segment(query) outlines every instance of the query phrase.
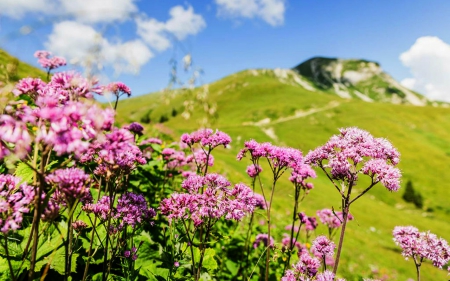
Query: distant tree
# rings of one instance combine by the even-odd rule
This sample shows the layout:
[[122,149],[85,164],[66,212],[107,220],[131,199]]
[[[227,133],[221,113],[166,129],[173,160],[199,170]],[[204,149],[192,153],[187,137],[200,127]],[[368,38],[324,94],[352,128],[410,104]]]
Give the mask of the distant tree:
[[423,198],[421,194],[417,191],[415,191],[412,183],[409,179],[406,185],[405,190],[405,191],[402,197],[406,202],[408,202],[412,203],[418,208],[422,208],[423,206]]
[[151,122],[151,118],[150,116],[152,112],[152,110],[147,111],[140,119],[140,122],[145,124],[149,124]]
[[172,114],[172,117],[176,117],[178,113],[176,109],[174,107],[172,110],[171,116]]
[[159,120],[159,123],[163,123],[168,121],[170,119],[167,117],[168,116],[164,114],[163,116],[162,114]]

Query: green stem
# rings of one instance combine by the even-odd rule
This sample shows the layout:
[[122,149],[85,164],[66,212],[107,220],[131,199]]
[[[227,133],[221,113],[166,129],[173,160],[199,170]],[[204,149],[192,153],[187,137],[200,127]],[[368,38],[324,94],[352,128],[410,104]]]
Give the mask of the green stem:
[[8,240],[6,234],[4,236],[5,242],[4,246],[7,260],[8,261],[8,265],[10,272],[11,277],[13,281],[15,281],[16,280],[13,269],[10,259],[8,247],[7,240]]

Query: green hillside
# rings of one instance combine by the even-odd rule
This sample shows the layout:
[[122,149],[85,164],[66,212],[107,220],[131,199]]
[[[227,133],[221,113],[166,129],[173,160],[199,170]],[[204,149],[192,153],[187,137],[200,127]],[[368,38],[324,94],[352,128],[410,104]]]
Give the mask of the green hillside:
[[[388,103],[365,102],[360,99],[341,98],[322,90],[309,79],[299,76],[293,70],[247,70],[235,74],[208,85],[206,97],[204,88],[180,91],[169,99],[162,93],[141,96],[124,100],[118,105],[118,123],[125,123],[133,121],[149,121],[148,132],[176,140],[183,133],[198,129],[200,120],[205,117],[204,110],[199,105],[187,121],[181,115],[186,101],[198,99],[199,94],[203,93],[201,100],[217,107],[211,127],[224,131],[234,138],[230,149],[217,151],[215,170],[227,174],[231,180],[250,181],[244,174],[249,161],[236,162],[235,157],[245,141],[253,138],[259,141],[270,141],[280,145],[292,146],[306,152],[325,143],[341,127],[356,126],[369,131],[376,137],[387,137],[401,153],[400,168],[403,174],[403,188],[410,179],[415,189],[420,192],[424,200],[424,208],[419,210],[402,199],[404,188],[396,193],[391,193],[381,186],[377,186],[353,206],[354,221],[349,223],[344,246],[343,259],[339,272],[349,280],[359,280],[360,275],[367,277],[377,270],[379,279],[384,273],[389,276],[387,280],[405,280],[416,276],[413,261],[405,261],[398,247],[392,241],[392,231],[395,225],[414,225],[422,231],[429,230],[450,241],[450,206],[448,202],[448,191],[450,184],[450,108],[440,107],[403,105]],[[314,181],[315,187],[300,206],[309,215],[315,215],[316,210],[324,208],[340,208],[339,196],[324,175],[317,171],[319,177]],[[285,181],[278,186],[274,208],[280,240],[282,231],[291,217],[292,187]],[[423,280],[446,280],[447,272],[438,270],[428,263],[423,265]],[[316,234],[326,232],[322,226]],[[365,187],[362,180],[359,189]]]
[[6,52],[0,48],[0,111],[3,107],[11,97],[11,92],[15,83],[19,80],[26,77],[38,77],[42,79],[46,78],[46,73],[39,69],[28,64],[22,62],[18,59],[10,55]]

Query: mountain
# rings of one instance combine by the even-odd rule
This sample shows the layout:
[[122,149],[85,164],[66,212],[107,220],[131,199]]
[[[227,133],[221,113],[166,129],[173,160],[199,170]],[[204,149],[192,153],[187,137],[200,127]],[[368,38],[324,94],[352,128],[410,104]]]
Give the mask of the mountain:
[[332,92],[343,98],[349,99],[353,98],[362,100],[368,102],[378,101],[399,104],[409,104],[421,106],[431,103],[426,98],[415,92],[403,86],[383,70],[377,62],[355,59],[342,59],[336,58],[314,57],[300,64],[293,68],[294,71],[306,78],[318,88],[326,92]]
[[[120,125],[139,120],[145,124],[147,135],[177,141],[182,133],[196,130],[209,118],[209,127],[229,133],[233,140],[230,149],[219,149],[214,152],[215,164],[210,171],[224,173],[231,181],[251,183],[244,171],[250,161],[236,161],[236,156],[246,140],[254,139],[260,142],[269,141],[275,144],[299,148],[305,153],[324,143],[342,127],[356,126],[368,131],[376,137],[386,137],[401,152],[402,188],[397,192],[391,193],[381,186],[376,186],[351,207],[356,220],[349,224],[344,247],[341,274],[349,280],[362,280],[361,276],[367,277],[376,272],[389,276],[386,280],[405,280],[416,277],[413,261],[405,261],[392,240],[392,230],[397,225],[414,225],[422,231],[428,230],[450,241],[450,207],[448,203],[448,191],[450,187],[450,108],[429,105],[395,104],[389,102],[367,102],[358,98],[343,98],[317,85],[307,74],[303,76],[291,69],[252,69],[239,72],[198,88],[156,93],[122,100],[118,107],[117,121]],[[340,208],[339,195],[321,171],[317,171],[319,177],[314,181],[315,187],[300,205],[307,215],[315,215],[316,210],[324,208]],[[276,189],[273,213],[277,222],[276,239],[280,239],[284,228],[291,216],[292,196],[292,187],[285,178]],[[424,206],[420,209],[402,199],[407,181],[412,181],[414,189],[422,195]],[[434,268],[426,262],[422,267],[423,280],[445,280],[447,273]],[[270,178],[266,177],[262,180],[266,186],[270,184]],[[187,115],[183,113],[185,106],[192,109]],[[361,190],[365,184],[363,180],[356,188]],[[322,226],[316,234],[326,233]],[[215,109],[215,114],[209,114],[211,109]],[[267,172],[270,167],[262,167]],[[383,86],[373,84],[374,88]]]

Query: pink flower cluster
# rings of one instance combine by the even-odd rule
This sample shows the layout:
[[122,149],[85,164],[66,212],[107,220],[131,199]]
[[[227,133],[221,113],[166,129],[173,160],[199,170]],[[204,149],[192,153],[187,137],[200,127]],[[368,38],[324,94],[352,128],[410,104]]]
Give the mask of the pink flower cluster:
[[253,248],[256,249],[262,243],[264,247],[268,247],[269,246],[272,248],[274,248],[274,241],[273,237],[269,237],[268,234],[265,234],[261,233],[257,235],[253,244]]
[[[26,123],[21,120],[17,120],[11,116],[3,114],[5,115],[0,115],[0,160],[9,155],[13,152],[17,157],[21,159],[25,157],[30,150],[32,139],[32,137],[29,132]],[[13,144],[13,147],[12,147],[7,144]]]
[[37,124],[36,140],[51,146],[58,155],[74,153],[79,158],[88,150],[91,142],[95,140],[106,130],[110,128],[113,122],[114,112],[108,109],[103,110],[94,105],[93,107],[81,102],[69,102],[63,106],[53,107],[45,107],[35,111],[36,115],[40,120]]
[[262,172],[262,167],[260,165],[256,164],[252,164],[247,167],[246,172],[250,177],[255,178],[258,174]]
[[[309,277],[305,274],[298,271],[298,269],[293,269],[295,270],[287,270],[285,274],[282,278],[281,281],[314,281],[312,280],[319,281],[334,281],[336,280],[334,279],[335,275],[332,272],[328,270],[318,274],[312,278]],[[346,281],[343,279],[339,279],[335,281],[338,281]]]
[[332,257],[334,254],[334,250],[336,246],[333,241],[330,241],[326,236],[320,235],[322,236],[319,236],[313,241],[311,249],[311,253],[316,257],[320,259],[322,259],[325,257]]
[[244,143],[244,147],[238,154],[236,159],[240,160],[249,152],[252,162],[256,161],[261,158],[266,158],[270,161],[272,168],[276,168],[281,169],[290,167],[293,168],[303,161],[303,157],[301,151],[292,148],[288,148],[275,146],[268,142],[263,143],[259,143],[254,140],[251,140]]
[[435,234],[428,232],[419,232],[418,229],[412,226],[396,226],[393,231],[394,242],[402,248],[402,254],[406,259],[412,256],[419,265],[423,259],[429,259],[435,267],[441,268],[450,261],[450,247],[447,242],[447,241],[442,238],[438,238]]
[[129,97],[131,96],[131,92],[130,88],[123,83],[121,82],[112,82],[104,88],[104,90],[112,93],[116,96],[118,97],[122,95],[126,95]]
[[186,163],[192,163],[200,167],[205,167],[206,165],[211,166],[215,165],[214,164],[214,156],[211,154],[207,155],[205,151],[201,149],[199,150],[194,150],[193,154],[190,155],[186,157]]
[[[339,228],[343,222],[343,213],[339,211],[335,211],[334,214],[331,209],[323,209],[317,211],[317,215],[319,218],[322,224],[326,225],[328,228],[332,229]],[[347,218],[347,222],[353,220],[353,216],[349,213]]]
[[192,146],[196,143],[200,144],[204,147],[208,147],[211,149],[221,145],[226,146],[232,142],[230,136],[223,132],[217,130],[214,133],[212,129],[201,129],[190,134],[183,134],[181,137],[181,141],[187,145]]
[[108,196],[104,196],[96,203],[88,203],[81,208],[88,213],[92,213],[104,220],[108,219],[109,216],[116,221],[111,227],[110,232],[115,233],[119,230],[128,225],[134,228],[141,225],[156,216],[154,209],[148,207],[147,203],[143,195],[126,192],[118,199],[117,206],[111,208],[111,198]]
[[258,203],[251,189],[247,186],[241,183],[235,185],[233,189],[228,188],[232,185],[223,176],[216,174],[207,174],[206,176],[192,175],[183,181],[182,186],[188,193],[173,193],[170,197],[163,200],[159,207],[162,214],[167,216],[171,222],[174,219],[191,219],[195,226],[199,226],[209,219],[216,220],[223,217],[227,220],[240,220],[248,213],[252,213]]
[[[318,236],[313,242],[310,251],[316,257],[311,257],[309,252],[304,248],[299,253],[299,262],[296,264],[294,264],[292,270],[288,270],[282,278],[281,281],[308,281],[312,280],[329,281],[334,281],[334,274],[329,271],[325,271],[321,273],[318,272],[321,265],[320,260],[325,259],[326,264],[331,264],[335,261],[331,261],[334,254],[335,244],[324,236]],[[337,279],[343,281],[345,279]]]
[[89,176],[82,170],[78,168],[69,168],[65,169],[60,169],[47,176],[46,179],[47,183],[54,185],[56,185],[56,189],[55,193],[57,199],[66,203],[70,206],[72,206],[78,198],[82,201],[89,200],[92,198],[89,188],[88,188],[90,180]]
[[131,227],[135,228],[136,225],[141,225],[145,221],[147,221],[156,216],[155,210],[151,208],[148,208],[146,200],[142,194],[135,194],[130,192],[126,192],[118,199],[118,203],[116,208],[118,216],[120,219],[119,229],[126,225],[130,225]]
[[128,174],[135,168],[137,164],[145,164],[146,160],[143,156],[142,151],[135,145],[134,136],[131,132],[125,129],[118,129],[116,128],[111,132],[105,135],[106,139],[95,143],[91,145],[88,152],[81,159],[82,162],[91,161],[93,160],[99,164],[93,172],[98,175],[109,176],[115,174]]
[[299,215],[298,216],[302,225],[305,224],[305,228],[307,232],[310,231],[314,231],[317,227],[318,226],[317,219],[314,217],[308,217],[305,213],[301,212],[297,214]]
[[93,80],[89,81],[80,74],[73,71],[63,72],[55,73],[48,84],[45,83],[39,79],[27,78],[22,79],[17,83],[13,92],[16,96],[24,94],[28,95],[32,98],[36,105],[41,106],[39,107],[64,105],[70,101],[77,101],[81,98],[92,98],[94,93],[97,94],[102,94],[102,87],[98,85],[98,80]]
[[[283,234],[282,242],[281,240],[282,245],[286,247],[287,248],[289,248],[291,242],[290,235],[286,233]],[[302,246],[301,243],[294,238],[292,238],[292,245],[298,249],[299,251],[299,253],[306,249],[306,247]],[[296,232],[295,229],[294,232]],[[291,227],[290,225],[289,227]],[[298,228],[297,229],[298,231]]]
[[0,232],[7,233],[12,230],[20,229],[23,218],[23,214],[29,212],[31,204],[34,198],[35,192],[33,187],[21,182],[20,178],[15,177],[11,175],[0,175]]
[[143,135],[143,130],[144,130],[143,126],[139,123],[135,122],[133,122],[129,125],[124,127],[124,129],[126,129],[135,134],[139,136]]
[[50,57],[51,53],[47,51],[36,51],[34,55],[37,59],[38,57],[38,62],[42,67],[50,70],[66,65],[66,61],[64,58],[56,56]]
[[375,138],[366,131],[353,127],[340,129],[340,134],[334,136],[324,145],[310,152],[306,157],[306,162],[313,165],[331,169],[331,174],[332,178],[337,180],[356,181],[358,178],[358,173],[363,173],[372,177],[374,183],[381,182],[389,191],[396,191],[400,186],[400,171],[395,167],[399,162],[399,153],[388,140],[381,138]]
[[74,154],[78,157],[85,153],[93,141],[102,137],[104,130],[109,130],[114,122],[114,111],[110,109],[102,109],[94,105],[89,105],[85,102],[78,101],[82,98],[92,98],[91,91],[98,91],[99,87],[95,83],[91,84],[79,74],[72,72],[55,73],[48,85],[38,79],[25,78],[18,82],[14,91],[16,95],[23,94],[29,95],[35,101],[29,105],[22,103],[11,103],[5,107],[5,114],[0,115],[0,160],[12,152],[19,158],[23,158],[30,151],[32,142],[39,142],[50,147],[60,156],[66,154]]

